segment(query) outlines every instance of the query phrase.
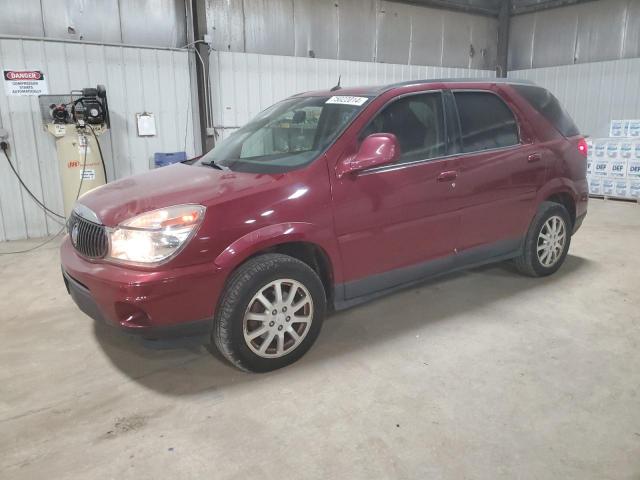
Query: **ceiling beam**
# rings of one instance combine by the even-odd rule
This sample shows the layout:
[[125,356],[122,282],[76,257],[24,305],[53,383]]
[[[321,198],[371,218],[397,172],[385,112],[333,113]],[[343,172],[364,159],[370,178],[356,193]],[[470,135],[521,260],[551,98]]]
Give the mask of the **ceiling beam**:
[[410,4],[418,6],[435,8],[447,10],[493,17],[497,17],[499,12],[498,9],[487,8],[468,4],[461,1],[441,0],[391,0],[392,2]]
[[599,0],[547,0],[539,3],[520,6],[518,6],[518,2],[512,2],[511,15],[519,15],[529,13],[533,13],[541,11],[589,2],[597,1]]
[[[409,4],[425,7],[428,7],[480,15],[497,18],[501,10],[502,4],[497,8],[484,7],[470,4],[462,0],[389,0],[393,2]],[[529,3],[522,5],[522,1],[515,0],[509,2],[511,5],[511,15],[519,15],[584,3],[597,1],[599,0],[544,0],[537,3]],[[504,0],[500,3],[507,2],[509,0]]]

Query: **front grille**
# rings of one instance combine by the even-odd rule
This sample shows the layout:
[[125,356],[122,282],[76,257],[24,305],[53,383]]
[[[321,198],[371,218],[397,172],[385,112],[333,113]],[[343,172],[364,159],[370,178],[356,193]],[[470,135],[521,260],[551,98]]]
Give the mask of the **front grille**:
[[67,224],[67,228],[74,248],[82,255],[89,258],[102,258],[107,254],[108,246],[108,241],[106,232],[104,226],[89,221],[72,212]]

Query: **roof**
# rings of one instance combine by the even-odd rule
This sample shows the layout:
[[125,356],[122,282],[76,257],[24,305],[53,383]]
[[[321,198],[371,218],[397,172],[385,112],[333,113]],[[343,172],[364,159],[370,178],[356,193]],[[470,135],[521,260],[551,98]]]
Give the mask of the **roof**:
[[367,96],[376,96],[392,89],[412,85],[440,83],[473,84],[482,84],[493,83],[536,86],[533,82],[526,80],[491,77],[483,78],[450,78],[424,79],[412,80],[383,85],[372,86],[346,87],[335,90],[323,90],[303,92],[296,95],[313,96],[329,96],[333,95],[350,96],[348,95],[356,96],[360,95]]

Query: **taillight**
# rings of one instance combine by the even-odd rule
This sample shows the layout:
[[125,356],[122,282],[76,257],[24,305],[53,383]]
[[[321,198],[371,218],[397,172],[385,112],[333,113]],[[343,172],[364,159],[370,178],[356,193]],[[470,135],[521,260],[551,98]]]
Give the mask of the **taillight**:
[[577,147],[579,152],[586,158],[588,155],[588,145],[585,139],[581,138],[578,143]]

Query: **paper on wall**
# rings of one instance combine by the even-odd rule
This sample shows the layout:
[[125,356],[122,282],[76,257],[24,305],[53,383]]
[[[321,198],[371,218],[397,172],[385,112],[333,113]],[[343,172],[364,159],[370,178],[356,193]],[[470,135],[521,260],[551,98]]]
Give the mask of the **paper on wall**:
[[156,136],[156,127],[154,115],[152,113],[148,113],[136,113],[137,124],[138,136]]

